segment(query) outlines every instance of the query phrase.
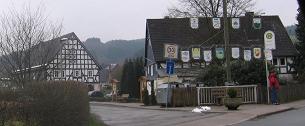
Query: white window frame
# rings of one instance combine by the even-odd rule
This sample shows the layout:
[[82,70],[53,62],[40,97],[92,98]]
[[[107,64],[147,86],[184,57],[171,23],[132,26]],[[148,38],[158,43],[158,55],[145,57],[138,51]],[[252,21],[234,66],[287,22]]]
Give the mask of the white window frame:
[[59,72],[60,71],[56,70],[54,72],[54,78],[58,78],[59,76]]
[[93,77],[93,71],[92,70],[88,70],[88,77]]
[[74,77],[80,77],[81,75],[80,70],[74,70]]

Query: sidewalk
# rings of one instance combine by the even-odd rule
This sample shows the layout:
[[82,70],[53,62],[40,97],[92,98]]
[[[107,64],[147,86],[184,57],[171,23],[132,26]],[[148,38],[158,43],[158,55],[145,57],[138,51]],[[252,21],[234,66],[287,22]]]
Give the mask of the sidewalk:
[[[179,124],[179,126],[223,126],[232,125],[245,121],[264,116],[276,113],[304,107],[305,107],[305,100],[301,100],[299,101],[293,102],[279,105],[275,105],[253,104],[247,104],[240,106],[238,111],[228,111],[226,107],[222,106],[211,106],[211,111],[208,112],[213,113],[223,113],[221,115],[209,118],[205,118],[191,122],[183,123]],[[160,108],[160,106],[145,106],[144,107],[142,103],[123,103],[103,102],[92,102],[89,104],[96,105],[103,105],[116,106],[123,107],[138,108],[143,109],[158,110],[179,111],[183,111],[192,112],[190,111],[196,107],[185,107],[167,108],[169,109],[164,108]]]

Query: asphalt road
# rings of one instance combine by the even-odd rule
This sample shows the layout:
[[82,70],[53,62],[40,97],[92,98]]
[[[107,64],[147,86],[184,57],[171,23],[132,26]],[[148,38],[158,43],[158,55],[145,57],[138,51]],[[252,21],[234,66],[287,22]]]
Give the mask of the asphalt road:
[[94,113],[100,117],[104,122],[105,123],[110,126],[173,126],[177,124],[187,123],[196,120],[200,119],[219,115],[220,114],[214,113],[205,114],[201,113],[195,113],[179,111],[168,111],[156,110],[152,110],[133,108],[110,106],[91,105],[91,112]]
[[259,118],[254,120],[247,121],[240,124],[239,124],[233,126],[305,126],[305,108],[300,108],[302,109],[297,109],[281,113],[264,117],[263,118]]

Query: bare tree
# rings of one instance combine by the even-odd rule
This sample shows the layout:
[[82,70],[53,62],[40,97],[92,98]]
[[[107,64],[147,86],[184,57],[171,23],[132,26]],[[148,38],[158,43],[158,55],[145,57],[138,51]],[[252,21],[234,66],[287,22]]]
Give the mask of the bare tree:
[[10,9],[10,11],[1,15],[0,18],[0,62],[1,68],[0,73],[2,80],[5,78],[11,81],[19,86],[23,86],[26,82],[34,80],[39,78],[33,76],[34,73],[38,75],[37,72],[43,72],[36,69],[39,67],[43,67],[51,51],[51,47],[48,49],[43,47],[44,41],[52,39],[57,37],[61,34],[62,26],[61,24],[57,25],[49,21],[47,17],[44,13],[43,6],[39,6],[39,7],[33,10],[28,6],[24,6],[24,8],[19,11],[15,9]]
[[[223,0],[177,0],[179,1],[179,5],[168,9],[168,16],[171,17],[218,17],[222,16],[223,4]],[[255,1],[253,0],[227,0],[228,2],[228,16],[230,17],[234,17],[239,16],[243,14],[248,11],[253,10],[255,5]]]

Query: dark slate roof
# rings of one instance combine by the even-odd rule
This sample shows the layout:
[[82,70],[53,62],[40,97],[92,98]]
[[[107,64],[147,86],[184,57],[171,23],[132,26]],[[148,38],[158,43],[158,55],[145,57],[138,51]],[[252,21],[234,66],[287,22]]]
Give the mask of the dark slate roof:
[[[163,54],[164,54],[163,49],[164,49],[163,44],[166,43],[174,43],[178,45],[180,49],[189,49],[193,46],[197,46],[202,45],[201,48],[209,48],[219,46],[224,46],[223,35],[223,24],[221,25],[221,29],[214,29],[212,25],[212,18],[199,18],[199,29],[193,29],[190,27],[189,18],[176,18],[154,19],[147,19],[147,38],[145,39],[151,41],[152,48],[154,57],[156,61],[164,61]],[[246,16],[240,17],[240,29],[233,29],[231,26],[231,21],[232,20],[228,19],[229,25],[230,44],[235,47],[246,48],[260,47],[264,47],[264,35],[265,31],[271,30],[275,32],[276,46],[276,50],[272,51],[274,56],[295,56],[297,52],[282,23],[278,16],[260,16],[262,24],[262,29],[254,29],[252,26],[253,16]],[[147,45],[149,45],[146,41],[146,50],[150,49]],[[214,37],[210,39],[213,35]],[[223,22],[223,19],[220,20]]]
[[34,58],[30,61],[32,61],[31,66],[35,66],[43,64],[46,64],[50,62],[57,54],[63,47],[64,43],[60,40],[67,38],[72,38],[76,36],[74,32],[67,34],[51,40],[45,41],[47,42],[42,42],[35,46],[30,50],[32,51],[31,54],[32,54],[31,58]]

